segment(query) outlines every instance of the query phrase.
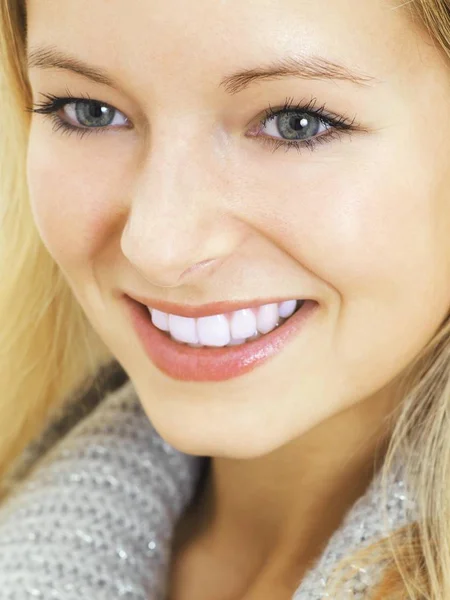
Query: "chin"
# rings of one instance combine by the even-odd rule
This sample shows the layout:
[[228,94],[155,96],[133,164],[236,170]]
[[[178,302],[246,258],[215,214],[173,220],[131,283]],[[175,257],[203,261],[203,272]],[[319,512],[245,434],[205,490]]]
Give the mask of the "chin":
[[277,444],[270,440],[247,437],[241,440],[230,438],[217,439],[217,437],[199,436],[187,436],[185,431],[179,432],[169,431],[158,431],[159,435],[168,443],[179,451],[194,456],[208,456],[217,458],[240,459],[255,459],[266,455],[278,449],[282,444]]
[[[251,394],[248,387],[236,391],[230,390],[214,397],[213,387],[195,387],[195,394],[189,384],[172,382],[170,388],[165,380],[137,372],[133,378],[131,370],[128,372],[145,413],[160,437],[180,452],[195,456],[207,456],[234,459],[255,459],[269,454],[281,448],[306,433],[327,417],[327,408],[323,405],[320,411],[311,411],[311,406],[300,406],[294,400],[286,402],[284,408],[278,403],[274,404],[272,394],[262,395],[261,388]],[[295,396],[309,396],[309,389],[305,388],[301,393],[296,391]],[[297,415],[293,415],[294,406],[297,410]]]
[[208,456],[217,458],[240,459],[256,459],[272,453],[287,444],[296,437],[306,432],[307,428],[301,431],[294,431],[288,429],[280,423],[279,428],[267,426],[267,419],[263,419],[265,426],[254,417],[251,423],[246,419],[234,414],[234,419],[229,420],[225,423],[223,419],[215,419],[209,418],[201,423],[193,414],[190,419],[185,413],[179,418],[174,419],[172,410],[156,414],[154,410],[147,410],[145,400],[142,404],[158,434],[168,443],[180,452],[195,456]]

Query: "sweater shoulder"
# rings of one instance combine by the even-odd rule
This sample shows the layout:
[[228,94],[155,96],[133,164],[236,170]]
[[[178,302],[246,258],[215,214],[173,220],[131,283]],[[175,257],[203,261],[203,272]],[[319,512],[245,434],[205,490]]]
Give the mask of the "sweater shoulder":
[[125,596],[131,600],[143,600],[163,597],[171,538],[175,524],[195,492],[204,462],[201,458],[184,454],[175,449],[160,436],[145,412],[132,382],[128,379],[112,391],[103,389],[100,399],[88,401],[84,397],[74,410],[66,409],[62,418],[53,423],[22,473],[22,478],[0,506],[0,585],[2,600],[18,600],[27,589],[27,597],[72,599],[87,598],[117,598]]

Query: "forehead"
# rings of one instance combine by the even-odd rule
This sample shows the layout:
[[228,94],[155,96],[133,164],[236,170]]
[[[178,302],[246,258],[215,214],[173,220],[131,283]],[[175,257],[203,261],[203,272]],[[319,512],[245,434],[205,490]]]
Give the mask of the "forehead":
[[45,44],[78,56],[82,60],[104,66],[133,79],[134,84],[171,78],[187,85],[193,81],[217,81],[218,74],[224,75],[235,65],[239,67],[252,66],[280,58],[318,56],[379,78],[411,61],[411,48],[417,45],[417,34],[407,16],[407,9],[387,0],[166,0],[95,0],[27,0],[29,47]]

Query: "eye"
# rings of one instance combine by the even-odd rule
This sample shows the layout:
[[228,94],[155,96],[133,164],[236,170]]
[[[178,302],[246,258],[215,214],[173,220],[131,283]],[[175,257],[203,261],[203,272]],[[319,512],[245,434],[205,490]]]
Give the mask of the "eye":
[[275,150],[282,148],[286,151],[293,149],[300,151],[304,149],[314,150],[318,145],[330,142],[345,133],[349,135],[357,131],[364,131],[363,127],[356,122],[356,116],[352,119],[344,115],[335,114],[328,111],[325,104],[317,107],[317,99],[313,97],[307,102],[303,100],[293,106],[294,98],[286,98],[284,106],[276,109],[269,106],[264,115],[248,133],[250,137],[256,138],[259,142]]
[[128,119],[116,109],[108,105],[96,100],[77,100],[77,101],[65,104],[62,108],[62,110],[72,122],[71,125],[78,126],[89,128],[105,127],[113,125],[123,125],[128,123]]
[[291,110],[292,111],[283,111],[265,119],[259,132],[277,139],[283,139],[289,141],[297,141],[306,140],[317,136],[327,132],[333,125],[327,124],[323,118],[310,113]]
[[41,94],[48,100],[26,108],[27,112],[42,114],[53,122],[53,130],[68,134],[75,133],[80,137],[94,133],[104,133],[117,126],[125,125],[130,130],[131,124],[128,118],[117,109],[104,102],[86,97],[75,97],[67,90],[67,95],[63,97],[50,94]]

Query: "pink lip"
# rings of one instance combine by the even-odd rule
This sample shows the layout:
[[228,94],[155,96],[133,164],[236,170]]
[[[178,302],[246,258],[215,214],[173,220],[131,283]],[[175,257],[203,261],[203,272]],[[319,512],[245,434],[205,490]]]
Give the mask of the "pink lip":
[[[148,356],[157,368],[175,380],[190,381],[223,381],[234,378],[249,372],[280,352],[289,341],[300,332],[307,319],[313,314],[318,306],[317,302],[310,300],[306,300],[302,308],[276,329],[257,340],[237,346],[218,348],[194,348],[174,341],[165,333],[161,331],[153,325],[149,311],[146,307],[128,296],[124,296],[127,303],[127,307],[135,330]],[[201,316],[206,316],[204,311]]]

